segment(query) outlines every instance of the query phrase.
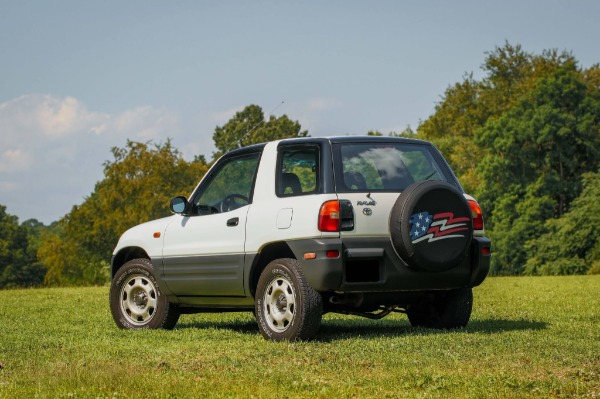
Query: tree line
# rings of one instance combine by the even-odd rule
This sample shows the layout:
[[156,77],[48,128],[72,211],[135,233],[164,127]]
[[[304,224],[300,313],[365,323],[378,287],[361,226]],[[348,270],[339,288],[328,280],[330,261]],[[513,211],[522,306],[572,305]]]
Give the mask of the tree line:
[[566,52],[546,51],[539,55],[526,53],[520,46],[505,45],[489,53],[482,66],[485,76],[478,80],[469,75],[460,82],[448,88],[434,114],[419,127],[417,136],[434,142],[447,157],[466,190],[476,196],[486,214],[486,227],[493,242],[492,270],[493,274],[577,274],[600,271],[600,251],[598,221],[600,208],[597,200],[600,151],[600,68],[598,64],[586,69],[580,68],[574,56]]
[[[520,46],[507,43],[486,54],[482,68],[484,76],[477,80],[471,73],[446,89],[433,114],[415,129],[389,135],[418,138],[433,142],[448,160],[464,188],[478,199],[484,210],[487,234],[493,239],[492,275],[600,274],[600,168],[600,65],[582,69],[572,54],[550,50],[537,54],[526,53]],[[51,286],[103,284],[109,280],[110,255],[120,235],[128,228],[145,221],[169,215],[168,202],[174,195],[187,195],[219,156],[230,150],[255,143],[290,137],[306,137],[309,133],[286,115],[266,117],[258,105],[249,105],[213,132],[216,150],[209,162],[202,155],[188,162],[170,142],[161,143],[128,141],[125,148],[112,148],[112,159],[104,163],[104,179],[97,183],[92,193],[60,220],[47,227],[34,219],[21,223],[0,204],[0,288],[47,285]],[[371,136],[383,133],[370,131]]]

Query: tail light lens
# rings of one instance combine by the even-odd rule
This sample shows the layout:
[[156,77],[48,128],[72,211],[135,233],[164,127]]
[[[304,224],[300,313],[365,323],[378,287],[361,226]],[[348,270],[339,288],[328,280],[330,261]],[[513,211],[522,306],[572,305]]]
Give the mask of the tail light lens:
[[338,200],[324,202],[319,211],[318,228],[319,230],[325,232],[340,232],[340,205]]
[[478,203],[474,200],[468,200],[472,216],[473,222],[473,226],[474,230],[484,230],[484,222],[483,218],[482,211]]

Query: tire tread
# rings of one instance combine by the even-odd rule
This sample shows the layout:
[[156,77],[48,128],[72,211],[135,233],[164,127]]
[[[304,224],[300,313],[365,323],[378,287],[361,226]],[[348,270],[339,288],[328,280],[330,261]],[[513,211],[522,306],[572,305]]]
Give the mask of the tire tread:
[[[287,340],[291,341],[308,340],[312,339],[317,333],[321,323],[323,311],[322,296],[312,288],[306,279],[299,263],[296,259],[290,258],[280,258],[269,263],[262,273],[258,283],[256,294],[256,306],[255,310],[260,331],[263,336],[267,339],[278,341]],[[270,280],[271,270],[277,267],[280,267],[286,270],[292,276],[294,288],[297,293],[297,299],[296,306],[297,312],[295,316],[297,319],[295,325],[280,333],[271,330],[267,331],[268,325],[263,318],[263,311],[260,307],[262,302],[263,291]]]

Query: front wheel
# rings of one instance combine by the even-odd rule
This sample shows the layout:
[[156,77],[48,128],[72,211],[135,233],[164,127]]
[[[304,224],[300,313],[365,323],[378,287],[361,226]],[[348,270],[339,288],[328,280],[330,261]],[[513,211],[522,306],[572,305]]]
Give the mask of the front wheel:
[[255,311],[260,331],[265,338],[277,341],[287,340],[291,341],[300,340],[308,340],[314,337],[319,328],[323,311],[322,296],[312,288],[306,279],[297,260],[293,259],[277,259],[268,264],[262,273],[257,286]]
[[169,302],[165,295],[161,293],[150,261],[146,259],[134,259],[123,265],[116,273],[111,283],[110,292],[110,307],[113,318],[119,328],[134,329],[157,329],[161,328],[172,329],[177,322],[180,314],[177,308]]
[[471,287],[447,291],[437,291],[425,300],[411,305],[407,308],[407,315],[412,326],[421,327],[443,329],[464,328],[468,323],[472,310],[473,296]]

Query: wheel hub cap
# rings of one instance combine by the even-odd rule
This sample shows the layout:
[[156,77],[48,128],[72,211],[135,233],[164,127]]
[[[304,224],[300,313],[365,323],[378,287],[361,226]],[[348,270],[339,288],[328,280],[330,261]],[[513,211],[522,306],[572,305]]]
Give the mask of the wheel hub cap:
[[132,275],[122,284],[120,292],[120,302],[121,314],[126,318],[128,322],[136,326],[146,326],[154,316],[158,302],[157,289],[151,280],[142,275]]
[[286,311],[287,305],[287,301],[284,294],[282,293],[277,299],[276,304],[277,310],[282,313],[283,313]]
[[295,305],[296,299],[294,290],[292,285],[285,277],[278,276],[269,283],[263,297],[263,309],[267,323],[272,330],[280,333],[285,331],[291,324],[295,316]]
[[148,301],[146,293],[143,291],[138,291],[138,292],[134,294],[133,300],[136,305],[141,309],[141,308],[145,307]]

